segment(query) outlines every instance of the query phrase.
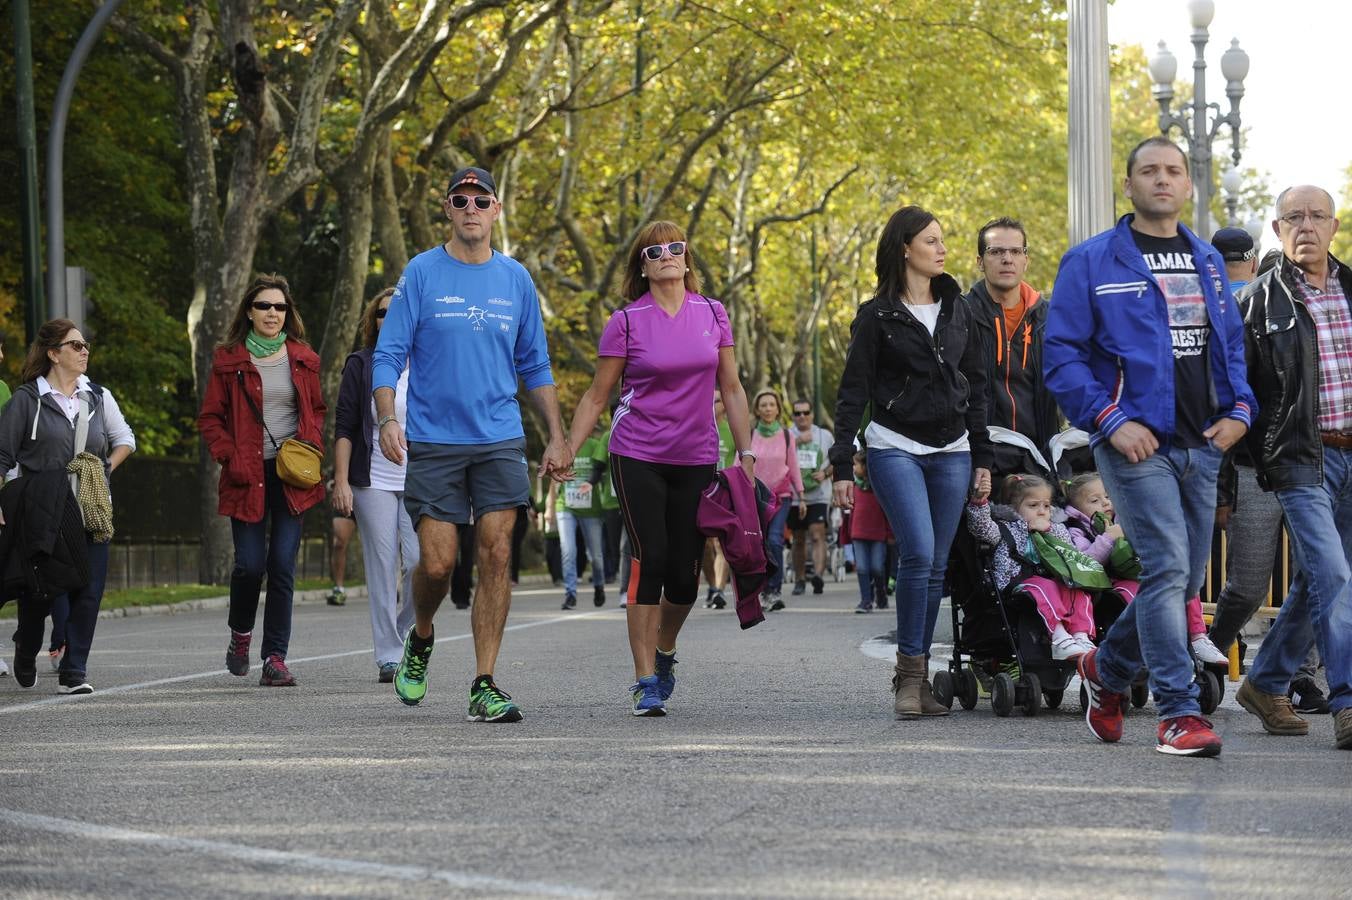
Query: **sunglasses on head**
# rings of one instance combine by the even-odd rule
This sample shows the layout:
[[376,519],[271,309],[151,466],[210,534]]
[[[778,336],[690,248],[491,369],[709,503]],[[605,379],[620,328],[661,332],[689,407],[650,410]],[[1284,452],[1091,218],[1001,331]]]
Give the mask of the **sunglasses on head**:
[[89,342],[80,340],[70,340],[64,341],[57,345],[58,347],[69,346],[77,352],[87,352],[91,350],[92,346]]
[[656,261],[662,258],[664,252],[669,252],[672,257],[679,257],[685,254],[686,243],[682,241],[674,241],[667,243],[655,244],[642,248],[641,254],[651,261]]
[[388,307],[384,307],[382,308],[378,308],[375,312],[375,317],[378,319],[382,319],[386,317],[388,311]]
[[288,310],[289,306],[287,302],[269,302],[256,300],[251,303],[253,310],[263,311],[274,310],[284,313]]
[[458,210],[463,210],[467,208],[472,200],[476,208],[480,210],[486,210],[490,209],[493,203],[493,197],[484,195],[450,194],[449,201],[452,208]]

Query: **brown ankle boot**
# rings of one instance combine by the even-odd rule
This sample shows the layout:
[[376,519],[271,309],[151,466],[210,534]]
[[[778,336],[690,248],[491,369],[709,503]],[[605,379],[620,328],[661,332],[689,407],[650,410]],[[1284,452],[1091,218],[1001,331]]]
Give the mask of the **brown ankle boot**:
[[923,716],[945,716],[949,714],[950,710],[939,702],[934,695],[928,668],[929,656],[927,653],[924,658],[925,663],[923,685],[919,693]]
[[895,696],[894,705],[894,713],[897,719],[914,719],[924,715],[921,700],[921,691],[924,685],[925,665],[924,656],[905,656],[898,652],[892,684]]

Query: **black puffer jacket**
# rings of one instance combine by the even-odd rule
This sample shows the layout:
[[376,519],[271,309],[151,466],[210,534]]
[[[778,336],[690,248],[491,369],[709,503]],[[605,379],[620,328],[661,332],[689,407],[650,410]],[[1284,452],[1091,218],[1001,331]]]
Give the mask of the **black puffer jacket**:
[[835,407],[836,441],[830,452],[834,480],[851,480],[855,438],[870,406],[872,421],[926,446],[942,447],[969,433],[973,467],[988,468],[992,460],[987,428],[987,376],[980,343],[973,333],[972,315],[957,282],[945,273],[932,280],[932,291],[941,308],[933,337],[903,302],[874,298],[860,306],[851,328],[851,339]]
[[[1317,421],[1319,385],[1318,347],[1313,319],[1294,288],[1301,273],[1285,256],[1278,265],[1244,287],[1237,296],[1245,324],[1244,332],[1248,379],[1258,401],[1259,413],[1245,439],[1263,489],[1270,491],[1323,483],[1323,446]],[[1333,259],[1344,295],[1352,299],[1352,270]]]
[[59,469],[39,472],[11,480],[0,491],[0,510],[6,524],[0,531],[0,606],[11,599],[29,599],[44,602],[59,594],[78,589],[88,583],[90,576],[87,541],[82,518],[66,472]]

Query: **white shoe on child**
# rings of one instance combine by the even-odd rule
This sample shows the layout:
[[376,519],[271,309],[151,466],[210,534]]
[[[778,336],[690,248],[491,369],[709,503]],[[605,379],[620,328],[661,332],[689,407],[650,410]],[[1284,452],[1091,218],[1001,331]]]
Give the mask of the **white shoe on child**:
[[1052,641],[1052,656],[1054,660],[1062,661],[1075,659],[1086,654],[1092,647],[1087,648],[1074,637],[1068,636]]
[[1082,648],[1085,654],[1095,649],[1096,646],[1091,638],[1085,633],[1077,633],[1073,635],[1073,640],[1077,642]]
[[1228,657],[1219,650],[1206,634],[1199,634],[1191,640],[1191,650],[1195,657],[1204,664],[1228,664]]

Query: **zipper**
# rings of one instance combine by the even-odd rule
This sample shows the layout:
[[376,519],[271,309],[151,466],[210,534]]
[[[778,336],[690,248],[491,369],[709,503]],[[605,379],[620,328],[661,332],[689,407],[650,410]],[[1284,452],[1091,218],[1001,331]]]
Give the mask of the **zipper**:
[[902,387],[901,392],[887,402],[885,409],[889,411],[892,409],[894,403],[904,395],[909,385],[912,376],[907,376]]

